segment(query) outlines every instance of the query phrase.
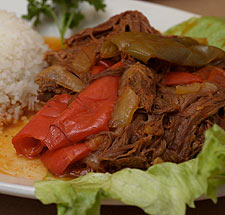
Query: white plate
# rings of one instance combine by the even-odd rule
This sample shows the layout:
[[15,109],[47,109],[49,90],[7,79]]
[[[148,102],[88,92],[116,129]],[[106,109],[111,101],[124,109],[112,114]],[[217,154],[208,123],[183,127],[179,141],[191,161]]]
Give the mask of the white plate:
[[[85,4],[82,7],[83,12],[86,14],[86,20],[82,22],[79,30],[82,28],[93,26],[102,22],[106,20],[113,15],[120,13],[127,10],[138,10],[142,12],[150,21],[151,25],[160,30],[164,31],[170,27],[189,18],[198,15],[187,12],[151,3],[143,2],[139,1],[125,0],[105,0],[107,7],[105,14],[102,12],[97,14],[94,9]],[[35,198],[34,193],[33,181],[26,179],[18,178],[2,175],[0,173],[0,193],[29,198]],[[11,12],[15,12],[19,17],[26,12],[26,8],[27,0],[10,0],[0,2],[0,9],[4,9]],[[38,29],[42,34],[50,36],[57,36],[58,34],[55,26],[48,22],[47,24]],[[109,200],[104,202],[104,204],[119,204],[118,202]],[[225,194],[225,186],[220,191],[219,196]]]

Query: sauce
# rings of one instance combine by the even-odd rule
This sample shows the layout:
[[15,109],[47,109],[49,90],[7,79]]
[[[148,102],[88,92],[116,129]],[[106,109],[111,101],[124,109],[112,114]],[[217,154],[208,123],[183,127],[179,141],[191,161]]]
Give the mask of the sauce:
[[45,42],[49,47],[51,49],[54,51],[57,51],[61,49],[62,48],[62,44],[59,38],[55,37],[44,37],[45,41]]
[[32,179],[33,180],[41,180],[45,178],[47,174],[47,170],[39,158],[32,159],[28,159],[17,154],[11,142],[12,142],[12,137],[15,135],[24,127],[31,117],[30,115],[26,120],[18,122],[19,123],[9,125],[5,127],[2,134],[0,134],[0,173],[3,174],[16,177]]

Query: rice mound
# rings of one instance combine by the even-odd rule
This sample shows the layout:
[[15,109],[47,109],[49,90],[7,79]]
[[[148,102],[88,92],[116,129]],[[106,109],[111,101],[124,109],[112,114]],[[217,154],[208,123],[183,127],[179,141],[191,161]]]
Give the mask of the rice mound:
[[25,110],[36,110],[38,105],[37,95],[38,85],[34,83],[35,76],[42,70],[45,65],[43,61],[43,55],[47,49],[47,45],[45,45],[43,37],[35,31],[24,21],[16,16],[15,14],[0,10],[0,20],[5,20],[0,23],[0,134],[4,124],[15,122],[22,116]]

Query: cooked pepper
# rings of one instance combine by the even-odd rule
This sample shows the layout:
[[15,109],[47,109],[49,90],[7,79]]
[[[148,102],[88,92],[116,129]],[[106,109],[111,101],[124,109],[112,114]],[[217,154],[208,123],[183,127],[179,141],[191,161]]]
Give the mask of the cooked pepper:
[[112,127],[117,127],[124,126],[128,125],[131,121],[133,117],[134,112],[136,111],[139,105],[140,101],[140,99],[132,89],[128,86],[127,86],[118,99],[117,103],[114,109],[114,111],[112,117],[111,123],[110,123]]
[[195,74],[201,78],[202,80],[207,81],[214,82],[220,84],[220,85],[225,87],[225,70],[221,68],[214,66],[207,66],[209,67],[205,67],[197,71]]
[[117,63],[116,63],[113,65],[112,61],[108,60],[100,60],[96,65],[92,67],[91,74],[94,75],[99,73],[105,70],[110,67],[111,67],[111,69],[121,66],[123,66],[122,62],[121,61]]
[[217,83],[220,84],[220,85],[225,87],[225,70],[222,69],[217,67],[211,67],[211,71],[208,78],[209,81],[212,81]]
[[55,150],[64,146],[76,143],[80,141],[89,135],[98,133],[102,131],[108,130],[108,122],[111,116],[115,103],[117,99],[118,83],[119,78],[117,77],[108,76],[99,79],[95,81],[76,97],[67,108],[50,126],[48,134],[44,141],[45,145],[51,150]]
[[205,67],[200,69],[193,73],[193,74],[197,75],[200,79],[204,81],[207,80],[208,80],[209,75],[211,71],[211,66],[207,66],[209,67]]
[[183,85],[180,85],[176,86],[176,94],[181,94],[179,95],[186,94],[195,93],[199,91],[200,91],[201,87],[201,84],[199,83],[191,83],[193,84],[188,84],[181,86]]
[[118,56],[120,52],[119,51],[116,45],[111,42],[111,41],[108,40],[104,42],[101,48],[100,53],[101,58],[110,58]]
[[154,35],[149,33],[137,32],[124,32],[122,33],[116,34],[110,37],[110,41],[117,46],[119,50],[128,54],[129,54],[135,58],[142,61],[146,64],[152,58],[156,58],[170,62],[178,65],[191,66],[199,66],[206,65],[215,60],[221,59],[225,57],[225,52],[218,48],[211,46],[206,45],[202,45],[193,39],[185,37],[183,38],[175,38],[165,37],[158,35]]
[[[69,145],[82,139],[89,135],[96,133],[103,130],[108,130],[108,122],[111,116],[115,102],[117,98],[118,82],[119,78],[109,76],[96,80],[80,94],[70,103],[72,96],[70,95],[59,95],[48,101],[45,105],[29,123],[14,137],[12,142],[18,153],[28,157],[33,157],[41,153],[44,147],[48,147],[50,150],[58,148],[65,145]],[[72,141],[68,139],[70,137]]]
[[77,77],[73,74],[67,71],[66,68],[60,65],[53,65],[45,69],[37,75],[35,82],[37,83],[41,85],[43,79],[44,80],[48,80],[53,81],[58,85],[70,90],[74,92],[81,92],[81,90],[85,88],[85,84]]
[[87,156],[90,151],[94,151],[97,149],[98,145],[102,143],[104,139],[104,137],[102,136],[98,136],[85,142],[64,147],[60,149],[53,151],[46,151],[41,157],[41,159],[44,164],[53,174],[58,175],[62,175],[68,166],[76,162],[77,161],[82,159]]
[[12,140],[12,142],[18,154],[21,154],[27,157],[33,157],[37,155],[43,150],[44,146],[42,143],[45,138],[46,137],[48,132],[49,126],[62,112],[67,106],[68,101],[70,100],[72,96],[70,95],[57,95],[47,102],[45,105],[33,118]]
[[44,153],[41,157],[41,159],[44,164],[53,174],[58,175],[62,175],[67,167],[71,164],[87,156],[87,155],[90,151],[90,150],[85,143],[81,143],[81,144],[70,145],[66,147],[64,147],[55,151],[51,151],[49,150]]
[[201,83],[195,83],[183,85],[180,85],[176,86],[176,94],[187,94],[199,92],[200,93],[205,93],[209,94],[214,93],[218,90],[217,86],[212,83],[208,82],[205,82]]
[[202,81],[199,76],[186,72],[171,72],[167,74],[163,77],[162,83],[167,86],[178,85],[190,84],[195,83],[201,83]]
[[99,62],[97,65],[93,66],[92,71],[91,69],[91,74],[94,75],[99,73],[103,71],[109,67],[109,65],[107,63],[103,62]]
[[97,65],[93,67],[91,73],[93,75],[97,74],[105,70],[107,67],[103,65]]

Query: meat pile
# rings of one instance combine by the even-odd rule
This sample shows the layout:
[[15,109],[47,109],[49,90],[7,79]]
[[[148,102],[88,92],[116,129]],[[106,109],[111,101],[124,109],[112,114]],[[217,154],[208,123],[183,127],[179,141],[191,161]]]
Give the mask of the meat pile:
[[[101,50],[108,38],[115,34],[122,32],[143,32],[160,35],[160,32],[154,29],[140,12],[134,11],[128,11],[110,18],[107,22],[93,28],[86,29],[66,40],[66,48],[59,51],[51,51],[46,54],[45,59],[49,66],[37,76],[36,81],[39,85],[39,98],[45,102],[55,95],[64,93],[76,95],[89,85],[92,81],[105,76],[121,76],[119,84],[118,97],[124,88],[128,87],[134,91],[140,102],[129,125],[122,126],[118,126],[111,120],[109,123],[109,131],[104,131],[87,137],[86,140],[100,136],[105,139],[94,152],[89,153],[87,157],[69,166],[66,173],[77,176],[82,175],[88,172],[114,172],[126,167],[145,169],[154,164],[168,161],[179,163],[194,158],[200,151],[204,142],[204,132],[215,123],[225,129],[225,87],[215,82],[204,82],[205,87],[194,93],[185,93],[177,94],[174,86],[165,86],[162,81],[164,75],[178,68],[195,74],[202,67],[179,66],[158,59],[154,59],[147,64],[141,62],[125,53],[120,52],[119,56],[115,54],[109,57],[110,61],[114,62],[123,61],[123,67],[111,69],[107,69],[101,73],[93,75],[90,71],[93,65],[102,60],[102,55]],[[220,60],[212,63],[212,64],[224,69],[225,65],[224,60]]]

